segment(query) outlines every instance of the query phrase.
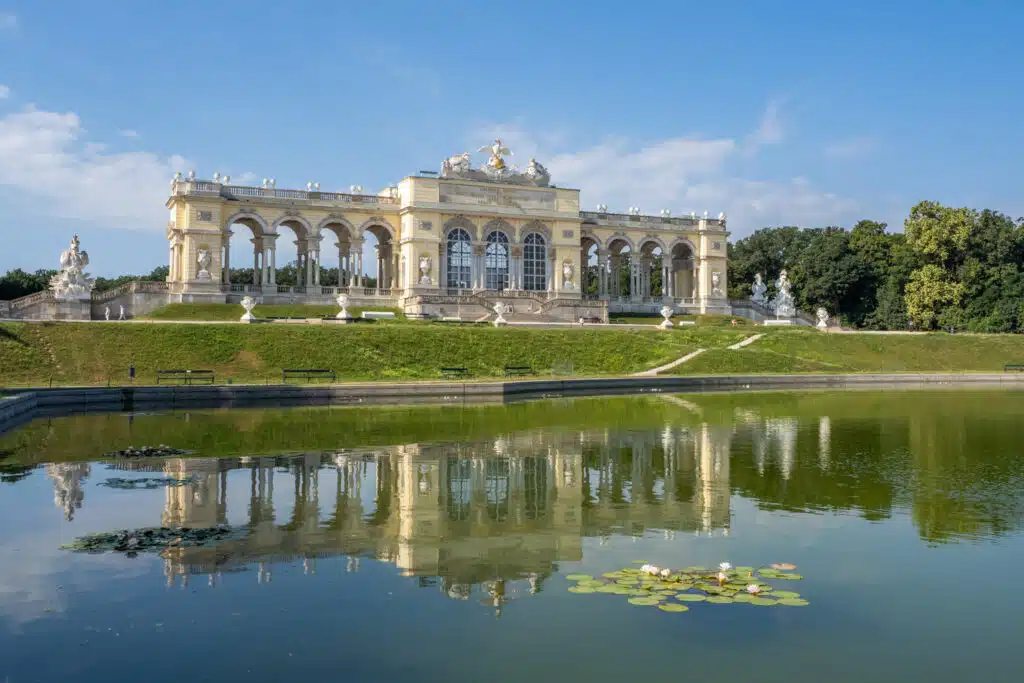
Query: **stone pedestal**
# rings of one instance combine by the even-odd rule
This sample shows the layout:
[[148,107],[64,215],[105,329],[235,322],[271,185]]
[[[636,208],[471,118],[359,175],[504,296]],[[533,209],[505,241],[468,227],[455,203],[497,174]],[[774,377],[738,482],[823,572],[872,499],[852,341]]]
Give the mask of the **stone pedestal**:
[[785,319],[771,319],[765,320],[763,324],[766,326],[793,326],[793,319],[783,318]]

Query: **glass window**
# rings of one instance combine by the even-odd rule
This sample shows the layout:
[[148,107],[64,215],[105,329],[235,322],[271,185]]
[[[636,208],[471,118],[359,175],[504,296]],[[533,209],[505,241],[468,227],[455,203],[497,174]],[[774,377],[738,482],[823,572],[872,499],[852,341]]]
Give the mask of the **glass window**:
[[508,239],[504,232],[494,231],[487,236],[487,243],[485,255],[485,288],[492,290],[503,290],[508,288],[509,282],[509,254]]
[[523,258],[523,289],[533,291],[543,291],[547,289],[546,268],[547,257],[545,240],[543,236],[537,233],[530,233],[524,241]]
[[447,288],[454,289],[467,289],[472,286],[471,273],[472,252],[470,236],[464,229],[458,228],[448,233],[446,254],[447,266]]

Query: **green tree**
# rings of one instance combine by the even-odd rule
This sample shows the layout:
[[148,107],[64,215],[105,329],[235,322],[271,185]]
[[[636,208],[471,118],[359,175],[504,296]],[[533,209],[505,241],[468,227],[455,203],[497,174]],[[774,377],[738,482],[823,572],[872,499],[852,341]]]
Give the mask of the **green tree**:
[[913,272],[906,287],[905,299],[908,316],[919,329],[934,329],[939,322],[955,326],[956,322],[961,322],[954,312],[947,313],[946,308],[959,306],[963,293],[963,284],[951,279],[946,271],[936,264],[927,264]]

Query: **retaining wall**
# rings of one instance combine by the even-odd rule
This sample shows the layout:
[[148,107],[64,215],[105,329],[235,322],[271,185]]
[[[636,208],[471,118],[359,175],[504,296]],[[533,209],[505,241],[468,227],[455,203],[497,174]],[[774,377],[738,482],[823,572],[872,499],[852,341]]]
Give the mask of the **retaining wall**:
[[982,386],[1024,389],[1024,373],[908,373],[901,374],[657,377],[529,380],[508,382],[380,383],[330,385],[262,385],[150,386],[97,388],[44,388],[12,392],[10,396],[0,399],[0,432],[11,429],[38,415],[184,408],[364,404],[465,403],[507,402],[543,398],[623,394],[816,389],[865,389],[889,387],[920,388]]

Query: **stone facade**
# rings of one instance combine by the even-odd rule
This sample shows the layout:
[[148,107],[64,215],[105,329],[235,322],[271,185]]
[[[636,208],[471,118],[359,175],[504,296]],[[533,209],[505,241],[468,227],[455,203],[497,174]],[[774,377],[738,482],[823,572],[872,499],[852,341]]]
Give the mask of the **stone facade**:
[[[582,317],[607,319],[608,312],[656,312],[666,304],[683,313],[728,313],[725,218],[650,216],[633,209],[626,213],[580,211],[579,190],[549,186],[547,171],[533,160],[524,174],[508,168],[494,151],[485,169],[473,170],[466,154],[445,161],[440,178],[424,174],[409,177],[376,195],[324,192],[311,184],[306,190],[279,190],[271,180],[258,187],[231,185],[221,177],[211,181],[178,176],[172,181],[167,232],[170,251],[169,292],[197,301],[227,301],[253,292],[267,302],[329,303],[342,291],[354,296],[353,305],[391,305],[420,316],[486,316],[499,300],[506,300],[526,317],[572,320]],[[300,285],[282,287],[275,282],[276,246],[284,228],[296,238]],[[251,253],[232,254],[229,238],[237,230],[245,230],[253,246]],[[252,263],[254,285],[229,282],[230,267]],[[340,268],[341,286],[328,288],[320,283],[320,266]],[[370,232],[376,240],[376,263],[363,264],[364,244]],[[367,288],[364,272],[375,273],[376,288]],[[509,151],[499,142],[486,150]]]

